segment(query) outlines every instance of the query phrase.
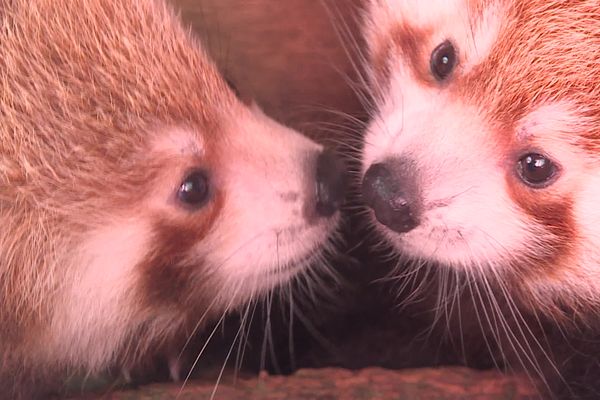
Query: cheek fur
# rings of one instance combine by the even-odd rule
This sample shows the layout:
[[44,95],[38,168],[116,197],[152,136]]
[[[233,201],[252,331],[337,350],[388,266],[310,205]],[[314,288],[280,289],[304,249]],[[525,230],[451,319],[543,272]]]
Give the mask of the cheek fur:
[[532,274],[536,275],[542,273],[546,276],[558,275],[561,270],[568,267],[569,260],[573,258],[578,237],[575,217],[573,209],[574,205],[573,198],[568,194],[557,196],[551,196],[544,189],[538,190],[528,188],[519,182],[511,174],[507,179],[506,189],[511,199],[531,220],[531,224],[541,228],[541,234],[531,238],[533,244],[524,247],[532,249],[530,254],[523,256],[523,261],[520,272],[528,275]]

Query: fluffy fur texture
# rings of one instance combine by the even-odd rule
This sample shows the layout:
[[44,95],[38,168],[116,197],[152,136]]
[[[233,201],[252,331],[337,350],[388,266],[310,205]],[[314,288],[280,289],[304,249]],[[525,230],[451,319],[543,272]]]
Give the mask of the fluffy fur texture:
[[[600,299],[600,210],[596,205],[600,190],[600,62],[600,15],[596,1],[453,0],[449,1],[372,0],[365,16],[365,32],[369,49],[369,74],[376,107],[367,135],[363,160],[363,172],[376,163],[410,162],[411,177],[418,188],[420,220],[415,229],[399,234],[372,219],[377,229],[401,256],[423,263],[434,263],[457,272],[506,298],[510,306],[516,303],[535,313],[566,323],[579,320],[596,321]],[[530,188],[520,178],[516,168],[520,158],[531,152],[544,154],[558,166],[556,178],[545,188]],[[456,49],[457,65],[446,80],[436,80],[429,67],[433,50],[447,39]]]
[[[0,81],[2,85],[0,103],[0,299],[0,382],[10,397],[48,375],[81,369],[94,373],[112,365],[132,366],[138,357],[197,324],[232,309],[277,284],[289,280],[318,255],[338,218],[315,216],[315,161],[322,147],[267,118],[257,107],[248,108],[234,96],[199,46],[169,8],[159,0],[68,1],[58,7],[53,0],[0,1]],[[205,205],[193,212],[180,203],[175,194],[189,171],[199,169],[207,175],[210,195]]]

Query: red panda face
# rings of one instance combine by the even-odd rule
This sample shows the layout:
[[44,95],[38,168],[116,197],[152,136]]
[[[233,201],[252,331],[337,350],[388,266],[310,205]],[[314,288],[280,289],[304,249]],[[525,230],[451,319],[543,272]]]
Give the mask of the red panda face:
[[600,253],[597,249],[600,215],[594,204],[600,182],[599,129],[600,118],[599,95],[600,15],[594,1],[433,1],[374,0],[370,3],[365,26],[370,55],[370,79],[377,108],[366,136],[363,163],[363,195],[378,229],[400,253],[411,258],[438,263],[487,277],[512,278],[540,303],[549,296],[560,302],[570,297],[600,299]]
[[[316,144],[272,121],[258,111],[233,101],[226,112],[220,113],[219,138],[208,139],[202,127],[167,127],[150,132],[149,147],[142,147],[132,168],[153,170],[139,186],[132,186],[127,196],[119,192],[119,197],[130,200],[125,204],[113,203],[101,213],[102,219],[95,213],[82,237],[73,271],[53,319],[56,345],[67,360],[80,360],[88,365],[100,365],[121,334],[125,341],[131,328],[149,324],[158,336],[168,336],[190,323],[206,322],[261,296],[277,285],[287,283],[323,257],[338,220],[337,203],[341,198],[330,189],[339,183],[330,181],[341,177],[335,159]],[[119,332],[109,337],[101,333],[110,329]],[[94,342],[90,349],[81,348],[82,343]],[[142,191],[145,195],[136,199],[134,192]],[[109,192],[104,199],[115,200]]]

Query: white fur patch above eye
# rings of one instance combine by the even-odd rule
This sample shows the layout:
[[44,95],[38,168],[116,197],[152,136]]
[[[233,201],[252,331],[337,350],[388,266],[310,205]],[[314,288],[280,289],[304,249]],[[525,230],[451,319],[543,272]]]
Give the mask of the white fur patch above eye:
[[465,40],[464,44],[465,60],[463,67],[465,72],[482,63],[488,58],[493,48],[499,37],[502,26],[504,12],[498,2],[490,4],[476,21],[473,21],[473,17],[466,16],[465,27],[464,36],[460,38]]
[[200,133],[196,133],[189,129],[181,128],[160,128],[155,134],[156,136],[152,144],[152,150],[161,153],[173,155],[204,157],[205,145],[202,135]]
[[591,158],[581,145],[581,134],[587,132],[589,128],[589,123],[578,108],[574,104],[567,101],[561,101],[540,106],[524,117],[516,131],[516,139],[522,143],[525,150],[535,150],[544,152],[560,165],[565,174],[557,183],[566,191],[576,190],[570,185],[576,185],[578,180],[572,175],[573,171],[578,175],[587,171]]
[[[432,23],[438,22],[447,15],[454,14],[459,10],[466,10],[465,0],[432,0],[428,1],[416,0],[385,0],[378,1],[374,8],[380,8],[385,5],[387,16],[395,22],[404,21],[416,27],[422,27],[431,26]],[[383,16],[383,12],[374,16],[378,18]]]
[[570,136],[580,131],[585,127],[586,123],[585,119],[574,104],[562,100],[561,102],[553,103],[540,106],[524,117],[517,131],[517,140],[539,139],[544,140],[558,137],[561,141],[567,139],[563,134],[572,134]]

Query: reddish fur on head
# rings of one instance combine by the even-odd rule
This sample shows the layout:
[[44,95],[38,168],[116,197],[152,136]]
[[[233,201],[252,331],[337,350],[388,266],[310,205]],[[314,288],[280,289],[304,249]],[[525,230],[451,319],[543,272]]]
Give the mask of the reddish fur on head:
[[2,271],[1,290],[3,302],[0,312],[3,328],[9,326],[16,331],[36,332],[54,308],[53,296],[69,278],[69,256],[64,249],[72,247],[80,233],[100,223],[115,209],[127,209],[129,204],[140,201],[146,186],[152,184],[164,165],[161,159],[145,159],[142,146],[148,146],[147,137],[153,123],[184,123],[201,128],[208,143],[217,141],[217,109],[234,100],[217,77],[217,72],[194,47],[194,43],[182,29],[172,29],[174,17],[161,3],[113,1],[110,6],[97,2],[69,2],[60,7],[51,1],[2,3],[5,29],[0,42],[0,67],[3,84],[1,142],[2,211],[1,258]]

